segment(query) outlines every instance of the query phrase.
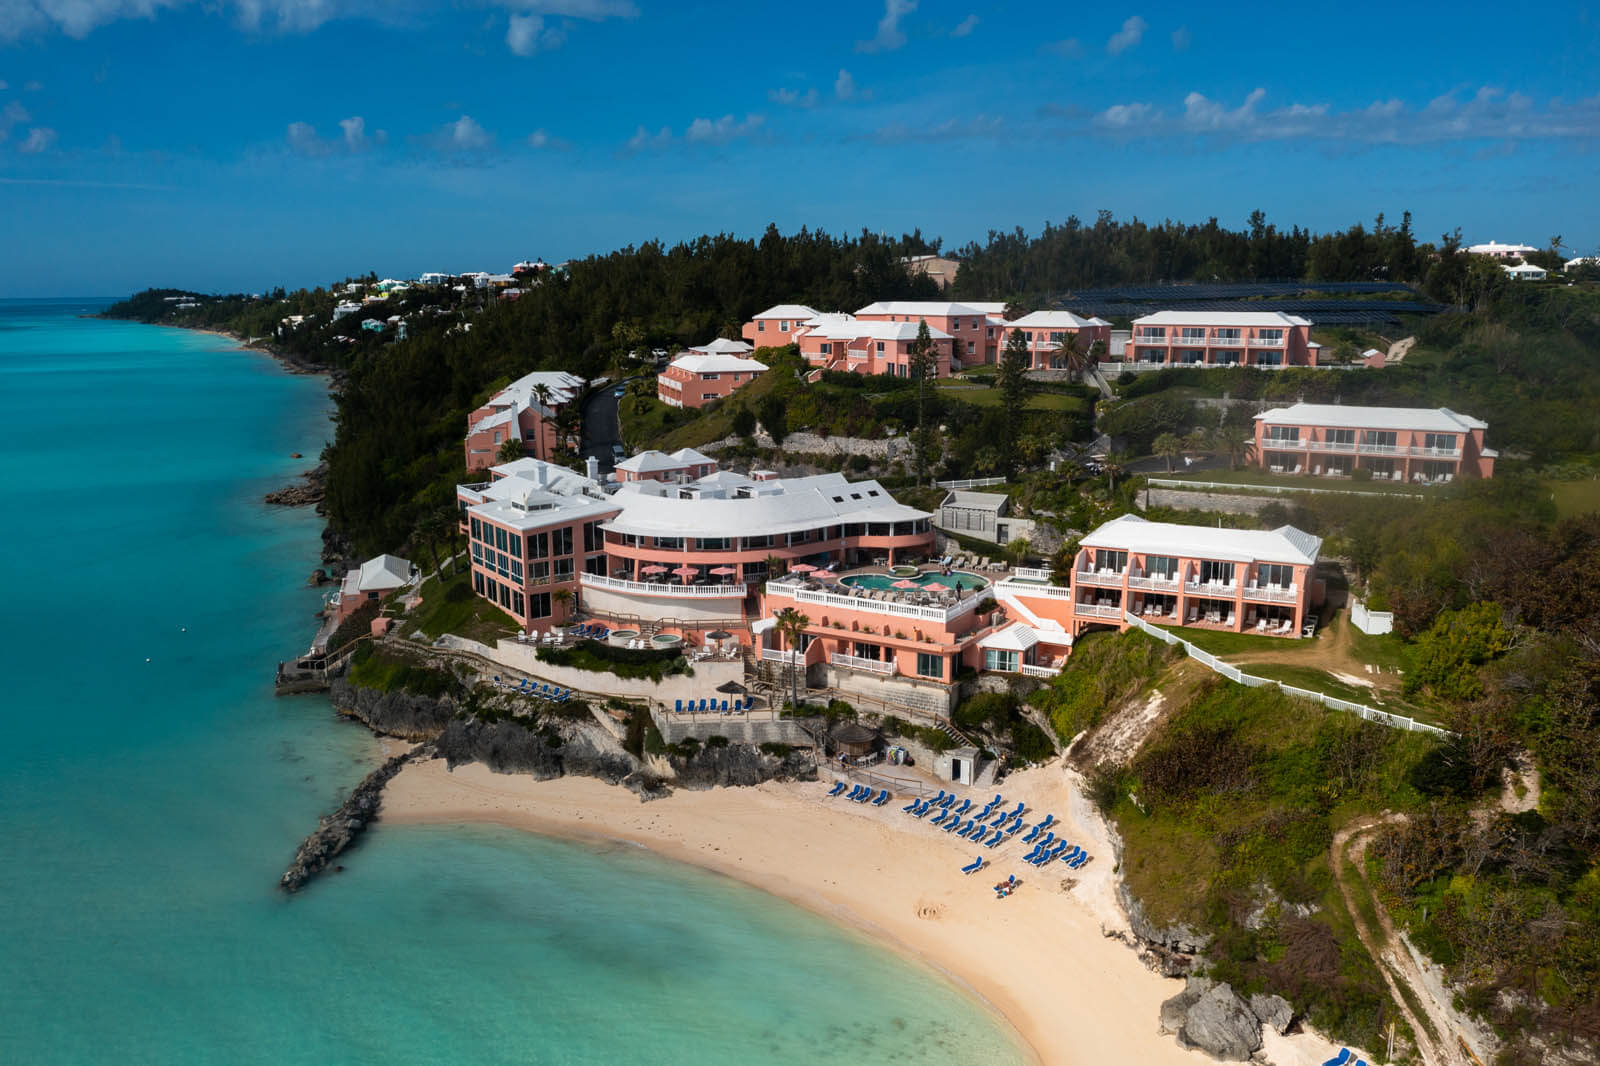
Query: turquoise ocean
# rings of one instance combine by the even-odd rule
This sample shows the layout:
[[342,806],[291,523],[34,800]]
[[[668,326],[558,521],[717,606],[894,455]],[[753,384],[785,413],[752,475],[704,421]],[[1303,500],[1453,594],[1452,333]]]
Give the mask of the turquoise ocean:
[[379,1063],[835,1063],[1012,1064],[1026,1057],[1002,1023],[950,982],[809,913],[740,885],[627,847],[588,847],[483,827],[377,827],[334,874],[289,899],[274,886],[299,840],[377,760],[366,731],[334,719],[323,697],[273,698],[271,667],[309,642],[319,594],[304,581],[318,561],[320,521],[310,509],[269,509],[260,498],[312,464],[331,431],[326,384],[205,334],[78,318],[106,300],[0,301],[0,483],[5,491],[0,718],[0,1064]]

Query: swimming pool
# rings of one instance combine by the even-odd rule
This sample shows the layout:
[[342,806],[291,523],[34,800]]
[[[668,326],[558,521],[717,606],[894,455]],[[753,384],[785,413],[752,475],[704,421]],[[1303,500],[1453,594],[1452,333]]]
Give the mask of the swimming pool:
[[[979,575],[967,572],[956,571],[947,576],[935,571],[928,571],[911,580],[924,587],[941,586],[953,588],[959,580],[961,589],[969,590],[987,587],[988,581]],[[880,574],[863,574],[840,578],[840,584],[869,589],[885,589],[893,587],[901,578]]]

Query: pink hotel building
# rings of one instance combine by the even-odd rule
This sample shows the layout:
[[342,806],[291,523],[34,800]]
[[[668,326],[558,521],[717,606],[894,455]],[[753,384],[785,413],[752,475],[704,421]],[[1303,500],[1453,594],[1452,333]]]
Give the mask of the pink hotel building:
[[663,403],[678,407],[697,408],[724,398],[753,381],[768,370],[767,364],[731,353],[691,350],[674,359],[657,378],[658,397]]
[[1109,353],[1111,323],[1098,317],[1084,318],[1067,311],[1037,311],[999,326],[998,349],[1003,353],[1013,333],[1023,333],[1031,359],[1030,366],[1035,370],[1066,369],[1066,363],[1061,351],[1067,337],[1076,336],[1080,351],[1089,354],[1096,343],[1100,345],[1098,353],[1102,359]]
[[1127,343],[1126,361],[1135,363],[1209,367],[1239,365],[1265,367],[1317,366],[1322,346],[1310,340],[1310,320],[1277,312],[1217,312],[1197,311],[1162,311],[1133,320],[1132,336]]
[[1423,409],[1310,404],[1301,403],[1256,415],[1255,464],[1274,473],[1350,476],[1358,469],[1369,470],[1375,479],[1441,484],[1460,478],[1491,478],[1498,452],[1485,446],[1486,422],[1445,409]]
[[500,447],[509,440],[521,441],[525,452],[539,458],[552,456],[557,443],[554,420],[557,414],[582,391],[586,383],[581,377],[565,372],[533,372],[515,381],[493,396],[468,416],[468,431],[464,442],[465,464],[468,470],[484,469],[497,463]]

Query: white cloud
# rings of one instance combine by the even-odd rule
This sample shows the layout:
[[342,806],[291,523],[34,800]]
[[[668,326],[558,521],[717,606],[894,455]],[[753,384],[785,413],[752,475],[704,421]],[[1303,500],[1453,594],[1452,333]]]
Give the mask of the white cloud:
[[435,147],[445,151],[458,152],[476,152],[489,148],[495,139],[475,120],[464,114],[453,123],[448,123],[434,134],[431,140]]
[[339,121],[347,149],[353,152],[365,150],[369,143],[365,130],[364,119],[360,116],[354,116]]
[[506,0],[504,6],[555,16],[579,18],[591,21],[599,21],[613,17],[633,18],[639,14],[638,7],[629,0]]
[[717,119],[696,118],[685,131],[685,140],[692,143],[702,143],[723,144],[734,139],[751,135],[764,124],[764,116],[757,114],[749,114],[741,121],[736,121],[732,113]]
[[310,157],[318,157],[330,154],[332,149],[330,144],[318,136],[314,127],[307,122],[295,121],[287,126],[285,139],[290,150],[299,155]]
[[547,132],[543,128],[534,130],[527,138],[527,142],[530,147],[537,149],[541,149],[550,145],[550,138]]
[[834,88],[835,97],[842,101],[849,100],[856,96],[857,88],[855,80],[848,70],[842,68],[835,79]]
[[1230,110],[1197,92],[1190,92],[1184,99],[1184,124],[1190,129],[1203,132],[1248,127],[1257,121],[1256,107],[1266,96],[1266,90],[1258,87],[1250,92],[1238,108]]
[[1120,30],[1109,38],[1105,49],[1112,55],[1118,55],[1136,46],[1141,42],[1148,25],[1143,17],[1136,15],[1125,20]]
[[641,124],[627,143],[628,150],[635,152],[666,147],[672,140],[672,134],[670,129],[664,126],[657,132],[652,134]]
[[1192,43],[1192,34],[1187,26],[1182,26],[1171,33],[1171,41],[1173,49],[1180,52],[1186,51]]
[[971,35],[981,21],[977,14],[970,14],[950,31],[950,36],[954,38],[963,38]]
[[768,97],[769,101],[785,106],[805,108],[811,108],[817,105],[819,98],[818,90],[813,87],[802,93],[794,89],[785,87],[769,90]]
[[857,42],[856,51],[870,53],[892,51],[904,46],[906,42],[906,36],[900,25],[901,19],[916,10],[918,0],[885,0],[885,9],[883,17],[878,22],[876,35],[870,40]]
[[1137,103],[1113,105],[1095,117],[1095,124],[1110,129],[1127,129],[1142,126],[1156,111],[1149,103]]
[[511,52],[519,56],[530,56],[538,49],[538,37],[544,26],[543,17],[537,14],[523,15],[513,13],[509,18],[506,43]]
[[25,154],[36,154],[44,152],[53,147],[57,140],[57,134],[55,130],[45,127],[34,127],[29,130],[27,136],[18,146],[18,152]]
[[30,115],[26,108],[18,101],[13,100],[7,103],[4,109],[0,109],[0,143],[7,139],[12,129],[18,125],[29,121]]

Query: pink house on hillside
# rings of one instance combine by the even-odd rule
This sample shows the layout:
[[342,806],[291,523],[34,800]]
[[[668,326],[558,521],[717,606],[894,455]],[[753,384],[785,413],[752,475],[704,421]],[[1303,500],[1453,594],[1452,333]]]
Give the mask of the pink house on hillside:
[[586,382],[574,374],[559,372],[532,372],[504,388],[467,416],[468,429],[464,444],[465,464],[468,470],[483,469],[498,463],[501,448],[508,441],[520,442],[523,452],[539,458],[551,458],[558,446],[555,420],[561,410],[583,392]]
[[696,408],[726,397],[767,371],[767,365],[741,355],[691,350],[678,356],[658,377],[658,399],[670,406]]
[[779,304],[758,314],[742,327],[742,337],[754,347],[778,347],[793,343],[797,335],[803,330],[806,320],[814,318],[820,313],[807,306],[795,304]]
[[1307,404],[1301,403],[1256,415],[1255,465],[1276,473],[1351,476],[1357,469],[1368,470],[1375,479],[1439,484],[1461,478],[1491,478],[1498,452],[1485,446],[1486,422],[1445,409],[1424,409]]
[[[865,320],[846,315],[826,315],[814,319],[797,341],[801,355],[815,368],[864,374],[886,374],[903,377],[910,377],[910,348],[918,336],[921,323]],[[929,332],[936,349],[934,377],[948,377],[952,370],[951,354],[953,338],[929,322]]]
[[370,559],[348,572],[342,581],[335,606],[336,621],[342,622],[364,604],[377,601],[397,590],[414,584],[419,576],[417,569],[410,561],[387,553]]
[[674,482],[699,479],[715,473],[718,468],[718,461],[691,448],[683,448],[669,455],[658,450],[647,450],[617,463],[614,468],[619,482],[648,481]]
[[857,320],[915,324],[925,320],[931,329],[943,332],[952,339],[952,357],[963,366],[995,362],[999,348],[999,333],[1006,305],[1000,302],[894,301],[879,301],[858,310],[855,315]]
[[1083,318],[1067,311],[1037,311],[1001,325],[998,340],[999,351],[1004,353],[1013,333],[1022,332],[1032,357],[1031,366],[1035,370],[1068,369],[1061,351],[1067,337],[1077,337],[1078,349],[1087,355],[1096,353],[1103,358],[1109,351],[1111,323],[1099,318]]
[[1306,319],[1277,312],[1224,312],[1187,310],[1159,312],[1133,320],[1132,338],[1126,344],[1126,359],[1131,362],[1200,367],[1247,365],[1265,367],[1318,366],[1321,346],[1309,339],[1311,323]]
[[1097,624],[1128,628],[1127,613],[1158,625],[1173,625],[1294,637],[1300,636],[1314,606],[1323,600],[1323,583],[1313,577],[1322,539],[1287,525],[1271,531],[1226,529],[1149,521],[1134,515],[1124,515],[1097,528],[1081,540],[1072,578],[1072,633],[1076,635]]

